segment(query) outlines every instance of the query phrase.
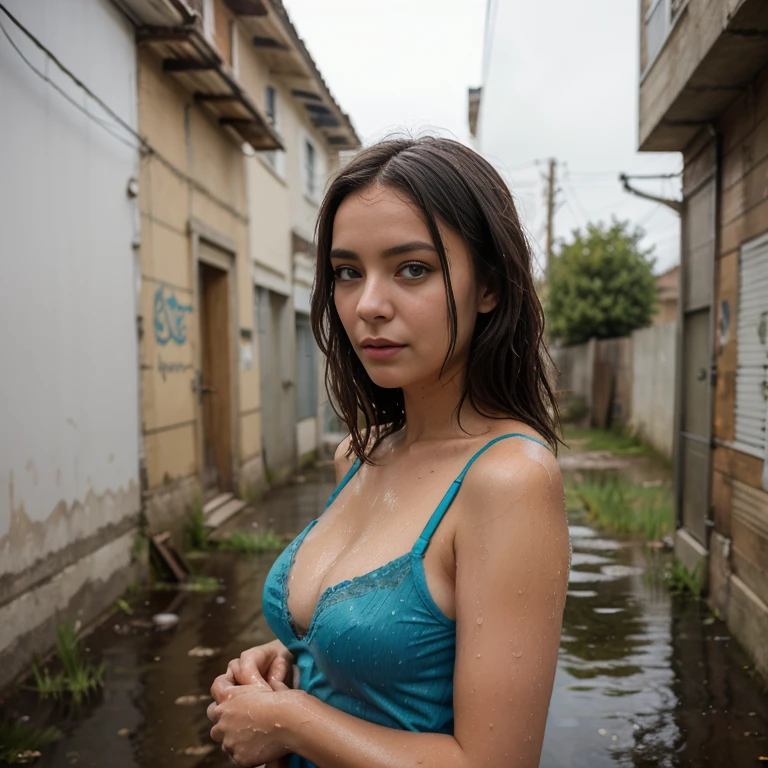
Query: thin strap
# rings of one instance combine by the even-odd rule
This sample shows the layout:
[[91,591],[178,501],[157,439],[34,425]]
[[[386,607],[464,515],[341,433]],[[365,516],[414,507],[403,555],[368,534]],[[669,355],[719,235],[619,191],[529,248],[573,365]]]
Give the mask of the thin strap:
[[495,443],[508,438],[522,438],[534,442],[551,450],[545,443],[537,439],[521,433],[510,433],[491,440],[471,457],[460,474],[453,482],[430,518],[414,547],[413,552],[420,555],[424,554],[435,531],[454,499],[460,488],[466,474],[477,458]]
[[357,459],[347,472],[329,499],[324,509],[328,509],[328,508],[348,483],[358,469],[361,463],[360,459]]

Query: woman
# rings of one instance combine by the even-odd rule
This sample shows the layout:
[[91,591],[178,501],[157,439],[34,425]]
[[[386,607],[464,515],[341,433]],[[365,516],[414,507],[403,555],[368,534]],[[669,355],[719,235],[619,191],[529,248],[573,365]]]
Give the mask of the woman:
[[[570,554],[562,484],[555,456],[557,409],[547,377],[542,312],[534,287],[530,253],[508,189],[490,165],[470,149],[444,138],[388,140],[362,151],[333,181],[320,210],[317,234],[317,270],[311,317],[316,338],[327,359],[327,386],[351,434],[335,452],[338,487],[321,517],[311,523],[275,562],[264,588],[264,613],[278,640],[245,652],[212,686],[211,734],[240,766],[253,766],[285,757],[290,768],[357,768],[538,766],[557,657]],[[286,684],[292,663],[301,671],[296,691]]]

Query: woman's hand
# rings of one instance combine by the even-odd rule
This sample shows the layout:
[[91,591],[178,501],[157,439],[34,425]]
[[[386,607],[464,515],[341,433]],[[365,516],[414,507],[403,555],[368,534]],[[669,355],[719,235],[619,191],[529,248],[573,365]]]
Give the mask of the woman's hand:
[[273,678],[269,685],[262,680],[246,685],[234,683],[231,671],[232,663],[227,673],[216,678],[211,689],[214,700],[208,708],[208,717],[215,724],[211,730],[211,737],[222,745],[223,750],[229,754],[238,766],[252,768],[277,761],[291,752],[285,744],[286,733],[280,721],[287,705],[286,694],[293,695],[285,684]]
[[240,685],[253,685],[261,682],[269,684],[274,680],[291,687],[292,683],[291,675],[293,656],[278,639],[269,643],[254,647],[243,652],[239,658],[231,661],[228,668],[234,682]]

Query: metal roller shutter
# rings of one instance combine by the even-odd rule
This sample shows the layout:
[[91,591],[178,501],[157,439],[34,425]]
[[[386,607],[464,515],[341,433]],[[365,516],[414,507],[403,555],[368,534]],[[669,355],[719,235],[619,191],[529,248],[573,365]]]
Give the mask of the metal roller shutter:
[[743,245],[740,253],[738,319],[735,424],[735,443],[751,454],[765,457],[766,447],[766,405],[768,401],[768,235],[764,235]]

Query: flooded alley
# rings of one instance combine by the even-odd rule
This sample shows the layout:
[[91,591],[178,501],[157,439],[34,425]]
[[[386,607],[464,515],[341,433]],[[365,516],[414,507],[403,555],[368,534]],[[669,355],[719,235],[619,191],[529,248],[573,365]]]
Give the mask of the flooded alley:
[[[576,768],[705,766],[757,766],[768,753],[768,699],[746,658],[720,622],[698,601],[671,599],[661,576],[661,554],[640,542],[603,535],[588,525],[582,512],[570,512],[573,560],[558,666],[541,764],[542,768]],[[35,766],[106,766],[113,768],[181,768],[231,765],[228,758],[211,743],[205,714],[210,683],[241,650],[272,639],[262,615],[259,595],[275,553],[253,556],[214,552],[192,560],[196,571],[219,582],[211,591],[149,591],[128,599],[133,613],[117,612],[85,639],[89,654],[106,662],[105,687],[78,710],[39,700],[34,692],[24,689],[6,693],[0,718],[4,723],[28,717],[30,724],[58,726],[64,736],[43,748]],[[241,529],[295,533],[320,512],[333,487],[332,469],[326,467],[311,471],[298,482],[272,493],[257,513],[233,521]],[[161,611],[179,615],[179,623],[167,631],[157,631],[151,618]]]

